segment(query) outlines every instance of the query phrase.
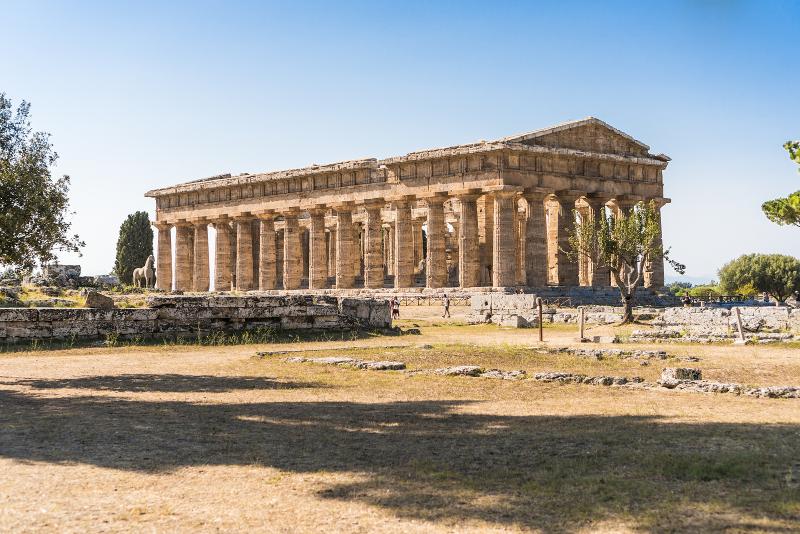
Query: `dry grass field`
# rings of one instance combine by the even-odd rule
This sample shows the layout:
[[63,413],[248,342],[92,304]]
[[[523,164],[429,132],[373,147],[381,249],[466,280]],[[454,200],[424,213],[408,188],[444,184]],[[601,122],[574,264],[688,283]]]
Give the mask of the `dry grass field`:
[[[463,364],[532,372],[556,370],[656,378],[662,366],[687,365],[676,358],[642,367],[635,361],[610,358],[598,361],[539,351],[534,331],[460,325],[458,316],[442,321],[436,309],[404,310],[403,328],[418,326],[422,334],[272,345],[101,347],[0,354],[0,531],[307,532],[462,532],[477,531],[606,532],[673,531],[787,532],[800,530],[800,400],[763,399],[659,390],[646,390],[371,371],[284,362],[285,354],[256,358],[256,351],[285,349],[316,356],[346,354],[365,359],[405,361],[411,370]],[[694,355],[706,378],[756,385],[800,384],[800,350],[793,348],[664,345],[676,357]],[[548,327],[545,346],[575,345],[575,327]]]

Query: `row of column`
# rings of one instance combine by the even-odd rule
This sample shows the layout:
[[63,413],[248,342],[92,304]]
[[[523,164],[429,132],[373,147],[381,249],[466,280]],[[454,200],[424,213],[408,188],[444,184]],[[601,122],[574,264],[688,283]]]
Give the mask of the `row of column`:
[[[489,282],[493,287],[524,286],[609,286],[609,269],[593,265],[587,260],[578,263],[568,260],[569,236],[575,223],[574,212],[576,200],[582,195],[576,192],[559,192],[548,215],[544,201],[553,195],[543,192],[524,192],[527,210],[521,217],[517,210],[518,190],[458,195],[458,222],[456,231],[458,247],[458,286],[475,287]],[[363,204],[365,215],[362,232],[353,221],[354,204],[335,206],[336,226],[327,233],[325,222],[326,208],[310,210],[307,248],[308,284],[309,289],[328,288],[329,277],[335,276],[335,287],[339,289],[355,288],[356,276],[363,271],[364,288],[383,288],[386,274],[393,275],[395,288],[413,287],[423,253],[421,221],[412,220],[412,199],[391,202],[395,220],[385,228],[381,216],[383,200]],[[304,248],[299,220],[300,211],[296,209],[280,213],[283,219],[282,265],[278,265],[278,244],[275,223],[276,213],[269,212],[258,215],[258,243],[253,242],[253,217],[226,218],[211,222],[216,230],[214,286],[217,290],[267,290],[279,288],[279,273],[283,289],[299,289],[304,275]],[[183,291],[209,291],[208,221],[176,224],[174,288]],[[447,196],[435,196],[426,199],[427,242],[424,268],[427,288],[447,287],[449,281],[446,244],[447,230],[444,207]],[[158,236],[158,288],[172,290],[172,245],[169,225],[160,224]],[[601,218],[609,198],[585,197],[588,207],[580,212],[581,217]],[[646,286],[663,286],[663,261],[654,261],[647,265]],[[482,196],[483,225],[479,225],[478,200]]]

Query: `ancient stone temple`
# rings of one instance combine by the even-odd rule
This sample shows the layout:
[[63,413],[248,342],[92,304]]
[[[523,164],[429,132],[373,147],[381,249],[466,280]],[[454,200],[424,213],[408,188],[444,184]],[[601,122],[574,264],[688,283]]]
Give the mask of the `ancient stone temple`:
[[[565,254],[569,229],[584,217],[598,217],[608,209],[615,213],[629,211],[638,201],[654,201],[659,209],[664,205],[662,173],[670,160],[665,154],[652,155],[647,145],[595,118],[589,118],[502,139],[421,151],[381,160],[365,159],[266,173],[214,176],[148,192],[146,196],[156,198],[158,238],[158,287],[168,289],[206,291],[212,286],[217,290],[242,290],[412,287],[609,286],[609,273],[586,260],[570,263]],[[647,265],[645,286],[664,286],[663,261]],[[209,228],[214,228],[213,265],[209,248]]]

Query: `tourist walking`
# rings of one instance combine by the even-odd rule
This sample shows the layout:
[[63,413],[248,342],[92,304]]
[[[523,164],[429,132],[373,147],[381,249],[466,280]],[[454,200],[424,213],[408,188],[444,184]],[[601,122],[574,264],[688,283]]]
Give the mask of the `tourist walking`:
[[449,318],[451,317],[450,312],[449,312],[450,300],[447,294],[444,294],[443,299],[444,312],[442,316],[443,318],[445,317]]
[[400,317],[400,306],[399,299],[395,298],[393,298],[392,317],[394,319],[399,319]]

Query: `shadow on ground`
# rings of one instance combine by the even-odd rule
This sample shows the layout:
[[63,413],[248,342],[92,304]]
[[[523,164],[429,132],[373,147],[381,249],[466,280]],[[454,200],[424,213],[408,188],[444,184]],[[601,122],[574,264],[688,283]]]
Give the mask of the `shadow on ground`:
[[265,377],[168,374],[125,374],[61,379],[24,379],[10,382],[0,382],[6,385],[14,384],[32,387],[38,389],[53,389],[70,388],[122,392],[227,392],[235,390],[258,389],[288,389],[314,387],[324,387],[319,383],[292,382]]
[[[264,465],[295,473],[327,472],[356,475],[355,482],[336,484],[319,493],[320,498],[356,502],[390,509],[397,516],[455,524],[462,519],[481,519],[500,527],[520,526],[552,531],[574,531],[607,519],[628,521],[644,530],[757,529],[776,532],[792,530],[792,522],[800,520],[800,426],[790,425],[720,424],[675,424],[652,417],[621,416],[609,417],[586,416],[550,417],[464,414],[469,403],[450,401],[376,403],[290,402],[230,404],[143,401],[100,396],[44,398],[41,390],[21,391],[0,390],[0,456],[25,461],[86,464],[124,470],[158,473],[193,465]],[[129,376],[110,382],[108,378],[63,380],[53,387],[91,387],[137,391],[136,379]],[[197,391],[219,390],[220,385],[203,385],[204,377],[195,377]]]

